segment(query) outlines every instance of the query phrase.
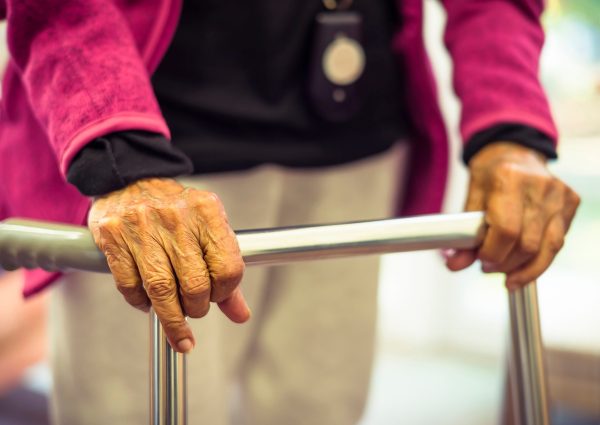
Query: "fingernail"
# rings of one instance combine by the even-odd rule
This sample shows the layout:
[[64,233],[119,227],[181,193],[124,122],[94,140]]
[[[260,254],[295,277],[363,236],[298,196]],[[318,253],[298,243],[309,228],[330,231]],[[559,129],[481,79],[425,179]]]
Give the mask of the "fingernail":
[[192,343],[191,339],[187,338],[180,340],[177,344],[178,350],[179,350],[184,353],[187,353],[191,351],[194,347],[193,343]]
[[442,250],[442,256],[443,256],[445,260],[447,260],[455,256],[456,252],[456,250],[452,249],[446,249]]
[[247,302],[243,296],[241,291],[237,291],[236,297],[240,300],[241,300],[246,310],[247,318],[246,320],[249,320],[251,318],[252,314],[252,312]]
[[497,271],[497,267],[494,263],[488,262],[482,262],[482,271],[486,273],[492,273]]
[[507,279],[507,285],[511,287],[511,288],[515,288],[515,289],[519,287],[520,286],[518,281],[514,279]]
[[511,292],[516,290],[519,289],[519,285],[517,281],[514,280],[516,279],[512,279],[508,277],[507,278],[505,282],[505,285],[510,292],[511,290]]

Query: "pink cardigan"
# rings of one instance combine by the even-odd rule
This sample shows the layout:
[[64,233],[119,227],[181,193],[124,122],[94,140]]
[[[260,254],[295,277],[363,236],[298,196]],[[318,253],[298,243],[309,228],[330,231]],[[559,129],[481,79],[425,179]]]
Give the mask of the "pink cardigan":
[[[4,73],[0,111],[0,220],[12,216],[80,224],[85,223],[90,201],[65,182],[65,174],[72,159],[81,148],[93,139],[112,131],[135,129],[156,132],[169,136],[169,129],[161,114],[149,80],[171,41],[180,14],[181,0],[0,0],[0,17],[8,20],[8,41],[11,58]],[[444,0],[449,17],[444,39],[454,61],[454,85],[462,103],[461,134],[465,140],[481,129],[502,122],[522,123],[536,128],[556,139],[557,134],[546,99],[537,77],[539,56],[544,36],[539,20],[543,7],[543,0]],[[394,38],[392,48],[403,65],[405,88],[410,104],[411,136],[414,148],[408,187],[402,214],[432,213],[441,210],[448,167],[447,136],[437,100],[436,88],[423,40],[423,0],[397,0],[402,24]],[[29,296],[50,284],[59,274],[36,270],[27,273],[24,293]]]

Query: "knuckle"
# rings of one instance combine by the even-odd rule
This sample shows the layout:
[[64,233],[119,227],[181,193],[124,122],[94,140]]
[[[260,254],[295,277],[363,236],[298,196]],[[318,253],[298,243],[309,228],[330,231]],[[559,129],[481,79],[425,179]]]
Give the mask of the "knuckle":
[[119,279],[115,281],[115,282],[118,289],[121,293],[129,293],[137,289],[138,287],[138,282],[131,280],[123,279]]
[[171,316],[160,318],[161,323],[166,330],[173,331],[184,329],[188,326],[186,321],[184,317],[179,315],[175,316]]
[[197,206],[207,206],[220,205],[221,203],[220,199],[219,199],[218,195],[213,192],[205,191],[195,190],[190,192],[189,193],[189,199],[191,203]]
[[117,231],[122,227],[123,223],[120,217],[116,216],[108,216],[101,218],[98,222],[98,226],[97,226],[100,236],[104,238],[112,237],[113,233]]
[[142,300],[138,297],[134,297],[124,294],[123,293],[123,297],[128,304],[133,307],[137,309],[142,311],[146,311],[148,309],[149,305],[149,304],[146,300]]
[[245,263],[240,259],[233,261],[229,261],[223,264],[214,275],[213,278],[215,284],[230,285],[234,285],[238,283],[242,279],[245,269]]
[[205,198],[206,202],[217,205],[221,205],[221,201],[219,197],[216,193],[212,192],[205,192]]
[[507,221],[500,223],[497,226],[499,232],[505,239],[514,240],[518,238],[520,234],[519,226],[515,223]]
[[181,282],[180,290],[183,296],[194,297],[201,297],[209,294],[211,289],[209,275],[195,277],[187,278]]
[[115,278],[115,283],[118,290],[124,295],[134,293],[138,293],[141,285],[139,281],[134,277],[129,278],[120,276],[117,278]]
[[146,286],[146,290],[149,297],[153,299],[159,300],[163,300],[167,299],[173,295],[174,285],[174,281],[175,280],[163,277],[147,280]]
[[539,250],[539,245],[536,240],[530,239],[524,239],[520,244],[520,249],[522,253],[528,256],[532,256],[536,254]]

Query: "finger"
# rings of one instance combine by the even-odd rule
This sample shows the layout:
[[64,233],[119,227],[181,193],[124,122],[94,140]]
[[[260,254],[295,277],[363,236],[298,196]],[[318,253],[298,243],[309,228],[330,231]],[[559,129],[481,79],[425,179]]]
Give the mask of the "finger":
[[194,339],[191,329],[186,321],[180,304],[176,280],[168,257],[163,248],[150,235],[142,235],[139,251],[134,253],[134,257],[143,280],[145,290],[162,325],[168,340],[174,350],[181,352],[188,352],[194,347]]
[[[446,264],[447,268],[452,271],[459,271],[467,268],[475,262],[477,258],[477,249],[472,249],[470,250],[457,250],[447,257]],[[467,211],[480,211],[484,209],[485,203],[485,193],[476,182],[472,179],[469,184],[469,188],[464,210]]]
[[121,236],[118,226],[109,224],[98,228],[99,244],[106,258],[117,288],[129,304],[136,308],[147,312],[149,309],[150,301],[143,287],[142,280],[134,260]]
[[509,289],[515,289],[537,279],[550,265],[564,244],[565,228],[563,217],[559,214],[553,216],[546,229],[543,237],[540,250],[537,256],[523,267],[507,275],[506,284]]
[[196,318],[204,317],[208,313],[210,305],[211,281],[207,266],[203,258],[199,243],[191,231],[183,226],[179,226],[176,231],[175,240],[175,244],[168,244],[166,249],[174,269],[179,282],[179,292],[184,311],[189,317]]
[[448,258],[446,262],[446,266],[452,271],[459,271],[465,269],[470,266],[475,262],[477,258],[477,254],[475,250],[459,250]]
[[243,323],[250,319],[251,315],[251,312],[243,295],[241,290],[238,286],[233,292],[230,297],[219,303],[218,305],[222,312],[231,320],[236,323]]
[[211,301],[216,302],[220,302],[230,297],[233,292],[238,286],[242,278],[245,266],[240,256],[224,253],[212,253],[210,252],[205,254],[206,262],[211,276],[212,288],[210,296]]
[[542,239],[547,222],[547,214],[542,205],[544,194],[542,191],[533,191],[528,196],[527,206],[523,214],[523,222],[521,234],[519,240],[515,245],[513,249],[502,263],[498,264],[494,264],[488,269],[483,271],[500,272],[509,273],[521,267],[530,261],[537,255],[540,250]]
[[477,255],[482,261],[497,264],[504,262],[517,243],[521,234],[523,217],[523,205],[521,196],[516,196],[514,191],[509,188],[500,193],[496,192],[491,194],[487,202],[486,217],[486,221],[488,228],[481,247]]
[[544,206],[544,200],[546,195],[546,191],[541,189],[536,186],[531,186],[527,192],[527,206],[524,211],[523,216],[523,226],[521,236],[519,242],[519,247],[522,252],[530,257],[534,256],[539,252],[544,231],[547,225],[548,218],[552,213],[547,210]]
[[127,252],[121,251],[120,255],[114,256],[105,253],[111,271],[117,288],[129,304],[134,307],[143,311],[148,312],[151,304],[149,299],[144,289],[141,277],[132,256]]
[[221,244],[219,248],[213,250],[209,249],[205,252],[204,257],[210,273],[212,286],[210,294],[211,301],[219,303],[220,308],[227,317],[233,321],[239,323],[247,321],[251,314],[248,306],[239,288],[239,284],[243,276],[245,265],[242,259],[236,239],[231,231],[231,235],[225,239],[221,239]]
[[482,270],[486,273],[496,273],[500,272],[505,273],[509,273],[521,267],[525,264],[531,261],[535,256],[535,254],[526,253],[521,249],[519,244],[517,244],[514,250],[510,253],[508,257],[504,262],[499,264],[494,263],[482,262]]
[[485,207],[485,192],[480,185],[476,183],[474,179],[470,179],[469,185],[468,192],[464,208],[465,211],[482,211]]
[[199,235],[204,260],[208,268],[212,285],[211,289],[210,300],[217,303],[229,298],[240,282],[244,272],[245,267],[236,237],[230,226],[224,208],[214,193],[210,202],[204,202],[199,211],[203,219],[198,225]]

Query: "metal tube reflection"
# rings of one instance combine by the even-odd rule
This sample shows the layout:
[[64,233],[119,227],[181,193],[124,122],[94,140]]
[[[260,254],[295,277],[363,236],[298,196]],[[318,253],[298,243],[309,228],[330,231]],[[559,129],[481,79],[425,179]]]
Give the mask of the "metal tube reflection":
[[151,339],[150,360],[150,425],[187,425],[187,385],[186,356],[174,351],[168,343],[157,316],[152,309],[150,316]]
[[532,282],[527,286],[517,291],[509,292],[509,305],[511,329],[511,355],[510,362],[512,392],[515,420],[517,424],[526,425],[549,425],[549,418],[547,388],[545,376],[542,339],[539,315],[536,283]]

